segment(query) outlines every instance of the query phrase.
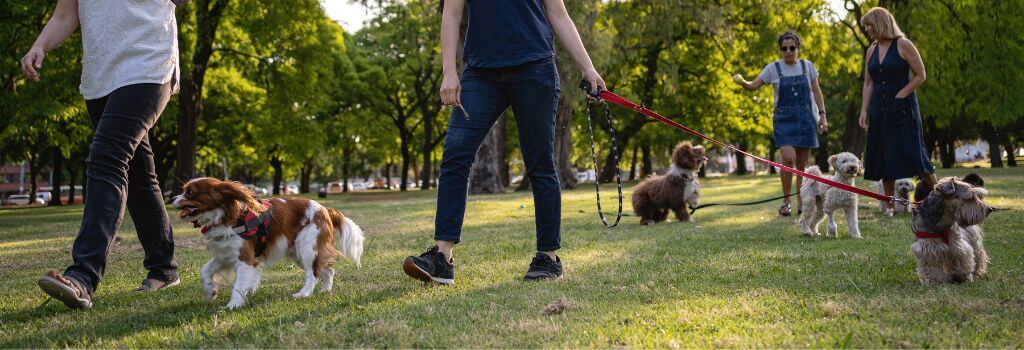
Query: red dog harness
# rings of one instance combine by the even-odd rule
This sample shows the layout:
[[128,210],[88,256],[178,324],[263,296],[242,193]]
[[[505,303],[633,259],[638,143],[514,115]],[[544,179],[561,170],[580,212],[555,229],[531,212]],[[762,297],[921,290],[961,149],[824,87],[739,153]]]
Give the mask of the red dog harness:
[[[244,239],[256,239],[255,256],[261,256],[266,247],[269,236],[269,225],[272,218],[271,207],[271,203],[265,199],[260,202],[267,209],[258,215],[250,210],[246,210],[231,229],[233,233]],[[207,225],[200,230],[204,234],[210,230],[211,226]]]

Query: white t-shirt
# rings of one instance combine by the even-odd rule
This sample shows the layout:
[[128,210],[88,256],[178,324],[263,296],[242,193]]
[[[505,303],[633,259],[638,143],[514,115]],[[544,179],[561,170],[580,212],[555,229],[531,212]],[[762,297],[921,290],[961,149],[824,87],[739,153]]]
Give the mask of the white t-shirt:
[[162,84],[172,82],[172,94],[178,91],[179,68],[176,21],[174,13],[176,6],[169,0],[78,0],[78,10],[83,42],[83,66],[80,91],[86,100],[97,99],[108,95],[116,89],[128,85],[144,83]]
[[[765,83],[773,85],[774,97],[774,106],[777,106],[779,98],[779,86],[780,78],[775,67],[775,61],[765,66],[758,77]],[[808,79],[809,93],[810,102],[812,113],[817,123],[819,119],[818,108],[814,100],[813,89],[810,84],[812,80],[818,79],[818,73],[813,64],[808,60],[801,60],[805,62],[807,79]],[[787,77],[804,74],[799,61],[792,65],[787,64],[784,59],[779,59],[778,62],[783,75]]]

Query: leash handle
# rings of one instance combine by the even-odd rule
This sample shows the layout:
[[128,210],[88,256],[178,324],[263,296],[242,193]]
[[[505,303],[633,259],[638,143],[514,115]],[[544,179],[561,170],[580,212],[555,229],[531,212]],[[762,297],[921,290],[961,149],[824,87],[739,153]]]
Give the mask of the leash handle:
[[[597,211],[603,225],[608,228],[612,228],[618,225],[621,219],[623,210],[622,197],[621,173],[619,169],[619,153],[613,125],[610,108],[604,101],[598,102],[603,106],[609,126],[609,132],[611,137],[612,153],[615,164],[615,177],[618,194],[618,209],[614,223],[609,225],[602,209],[600,195],[600,175],[595,145],[595,135],[594,137],[591,103],[587,104],[586,114],[588,121],[588,128],[590,136],[592,156],[595,172],[598,178],[595,182],[595,191],[597,202]],[[580,87],[585,89],[589,94],[589,84],[584,79]],[[584,83],[586,83],[587,88],[584,88]]]
[[600,95],[603,90],[599,87],[595,92],[590,82],[584,78],[580,81],[579,88],[583,90],[585,94],[586,94],[594,98],[600,98]]

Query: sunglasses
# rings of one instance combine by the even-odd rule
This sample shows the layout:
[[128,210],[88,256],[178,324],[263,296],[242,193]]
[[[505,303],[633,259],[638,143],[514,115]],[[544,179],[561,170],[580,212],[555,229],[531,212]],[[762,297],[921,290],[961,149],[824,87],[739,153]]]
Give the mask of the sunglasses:
[[781,46],[779,47],[780,51],[785,52],[789,51],[796,52],[796,51],[798,48],[798,46],[792,45],[788,46]]

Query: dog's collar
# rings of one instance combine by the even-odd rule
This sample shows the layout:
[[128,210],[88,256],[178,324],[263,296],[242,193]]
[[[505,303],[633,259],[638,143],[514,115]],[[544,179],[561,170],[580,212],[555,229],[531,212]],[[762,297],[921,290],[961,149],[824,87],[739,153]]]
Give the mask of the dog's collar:
[[[256,239],[256,247],[255,256],[260,256],[265,248],[269,235],[269,226],[272,216],[270,208],[271,204],[268,200],[262,200],[261,204],[267,209],[261,213],[257,214],[247,209],[236,221],[235,226],[231,226],[231,232],[244,239]],[[205,234],[212,229],[214,225],[210,224],[205,226],[201,229],[201,233]]]
[[933,233],[919,230],[914,230],[915,236],[921,239],[935,239],[940,238],[945,242],[943,243],[949,244],[949,238],[952,227],[940,234]]

